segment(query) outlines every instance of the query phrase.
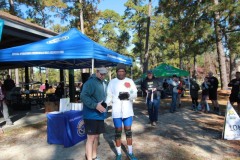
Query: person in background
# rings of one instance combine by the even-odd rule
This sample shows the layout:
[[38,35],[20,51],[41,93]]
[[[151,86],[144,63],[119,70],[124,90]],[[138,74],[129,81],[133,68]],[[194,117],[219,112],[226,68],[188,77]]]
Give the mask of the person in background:
[[62,82],[60,82],[55,91],[56,100],[59,101],[62,97],[63,99],[64,93],[64,83]]
[[4,86],[6,99],[6,102],[8,105],[11,99],[11,90],[15,87],[15,83],[14,82],[11,78],[10,75],[7,75],[7,77],[4,81],[4,85],[3,83]]
[[202,93],[201,104],[203,113],[204,112],[208,112],[207,106],[208,104],[207,99],[209,95],[209,90],[208,81],[208,77],[206,77],[205,76],[204,81],[201,85]]
[[45,80],[45,90],[46,92],[49,88],[49,85],[48,80]]
[[137,160],[133,153],[132,140],[132,132],[131,128],[134,114],[133,109],[133,101],[137,96],[137,89],[132,79],[126,77],[126,66],[123,64],[118,64],[116,68],[117,77],[111,80],[108,85],[107,90],[107,97],[106,102],[107,104],[112,106],[112,116],[115,129],[115,141],[117,153],[116,160],[121,160],[122,156],[121,149],[121,147],[122,123],[124,127],[126,138],[128,149],[128,157],[132,160]]
[[169,86],[167,82],[167,79],[164,79],[163,84],[163,89],[166,90],[167,90]]
[[232,87],[231,92],[229,99],[230,102],[232,106],[233,106],[236,101],[237,103],[237,111],[239,115],[240,109],[240,72],[236,72],[236,78],[231,80],[228,85],[228,87]]
[[99,139],[99,135],[105,132],[104,120],[106,117],[106,105],[105,101],[106,97],[106,93],[104,85],[104,79],[107,73],[107,69],[104,67],[100,67],[102,68],[97,68],[96,73],[97,74],[94,74],[84,83],[80,97],[83,103],[83,115],[85,126],[85,131],[87,135],[87,139],[85,149],[86,147],[86,154],[85,156],[87,160],[97,160],[97,151]]
[[146,101],[148,109],[149,118],[149,122],[152,126],[156,126],[156,122],[158,121],[158,113],[160,105],[161,94],[162,86],[158,79],[155,78],[152,71],[150,69],[147,73],[147,77],[146,78],[143,82],[141,86],[142,91],[146,93],[147,94],[146,99]]
[[177,88],[178,90],[178,105],[180,109],[181,105],[181,98],[184,93],[183,94],[184,90],[184,85],[185,85],[183,80],[180,76],[179,79],[179,83]]
[[178,90],[179,80],[177,76],[175,75],[173,75],[171,80],[169,82],[170,86],[171,84],[172,92],[172,101],[170,109],[170,113],[174,113],[176,110],[177,103],[178,97]]
[[77,85],[78,90],[81,91],[83,83],[81,82],[80,81]]
[[213,109],[215,113],[220,115],[221,113],[220,111],[218,102],[217,97],[217,93],[218,85],[219,83],[217,78],[213,76],[213,74],[214,73],[210,72],[208,74],[208,78],[209,94],[209,99],[212,101]]
[[192,109],[196,111],[197,111],[198,107],[197,109],[199,103],[198,102],[198,92],[200,89],[199,85],[197,84],[199,83],[197,83],[195,78],[192,78],[190,81],[190,94],[192,101]]
[[6,122],[6,125],[13,125],[13,124],[10,118],[9,119],[8,107],[5,101],[6,100],[5,97],[5,92],[6,94],[5,90],[4,85],[3,87],[1,80],[0,82],[0,110],[3,115],[4,118]]

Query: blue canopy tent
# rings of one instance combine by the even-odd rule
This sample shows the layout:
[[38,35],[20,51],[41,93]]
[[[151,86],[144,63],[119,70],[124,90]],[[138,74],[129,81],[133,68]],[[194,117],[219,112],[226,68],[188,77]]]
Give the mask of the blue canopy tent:
[[[131,66],[132,64],[132,59],[128,57],[124,56],[102,46],[92,40],[80,32],[75,28],[73,28],[67,32],[53,37],[36,42],[20,46],[4,49],[0,50],[0,69],[5,69],[20,68],[25,67],[25,72],[29,73],[26,71],[27,67],[43,67],[61,69],[72,69],[92,68],[93,73],[93,68],[101,66],[116,66],[119,62]],[[69,78],[69,87],[74,89],[73,78],[74,73],[75,72],[71,71]],[[28,83],[28,77],[25,78],[26,83]],[[70,96],[73,97],[72,92]],[[69,90],[72,91],[73,89]],[[71,82],[71,87],[70,86]]]
[[118,63],[122,63],[128,65],[132,65],[132,59],[128,57],[119,54],[98,44],[80,32],[75,28],[73,28],[67,32],[53,37],[36,42],[25,45],[4,49],[0,50],[0,62],[1,64],[0,69],[7,68],[11,68],[30,67],[34,66],[51,68],[66,69],[72,69],[91,68],[98,67],[103,65],[107,67],[108,66],[114,66]]

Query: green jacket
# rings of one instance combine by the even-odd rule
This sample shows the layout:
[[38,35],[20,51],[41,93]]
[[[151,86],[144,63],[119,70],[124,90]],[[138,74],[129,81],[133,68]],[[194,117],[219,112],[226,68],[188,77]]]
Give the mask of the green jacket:
[[99,78],[98,79],[94,73],[83,85],[83,88],[80,95],[80,98],[83,103],[83,113],[84,119],[90,119],[101,120],[105,119],[106,115],[106,113],[101,113],[97,110],[96,109],[98,103],[102,101],[105,101],[106,97],[106,93],[104,89],[104,84],[103,86],[104,81],[101,81]]

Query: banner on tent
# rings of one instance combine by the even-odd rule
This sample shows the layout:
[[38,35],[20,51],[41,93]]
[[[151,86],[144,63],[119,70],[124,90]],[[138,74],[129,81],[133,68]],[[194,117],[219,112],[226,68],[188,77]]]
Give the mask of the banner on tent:
[[1,18],[0,21],[0,43],[1,41],[2,34],[4,23],[4,22]]
[[233,107],[230,103],[231,102],[228,102],[225,116],[224,133],[224,139],[231,140],[240,140],[240,119],[237,113]]

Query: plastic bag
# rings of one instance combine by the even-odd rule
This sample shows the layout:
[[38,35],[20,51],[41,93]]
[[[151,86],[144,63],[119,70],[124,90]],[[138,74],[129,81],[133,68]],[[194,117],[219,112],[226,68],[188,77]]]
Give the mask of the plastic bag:
[[197,110],[200,110],[198,111],[202,110],[202,107],[200,103],[199,103],[197,107]]

